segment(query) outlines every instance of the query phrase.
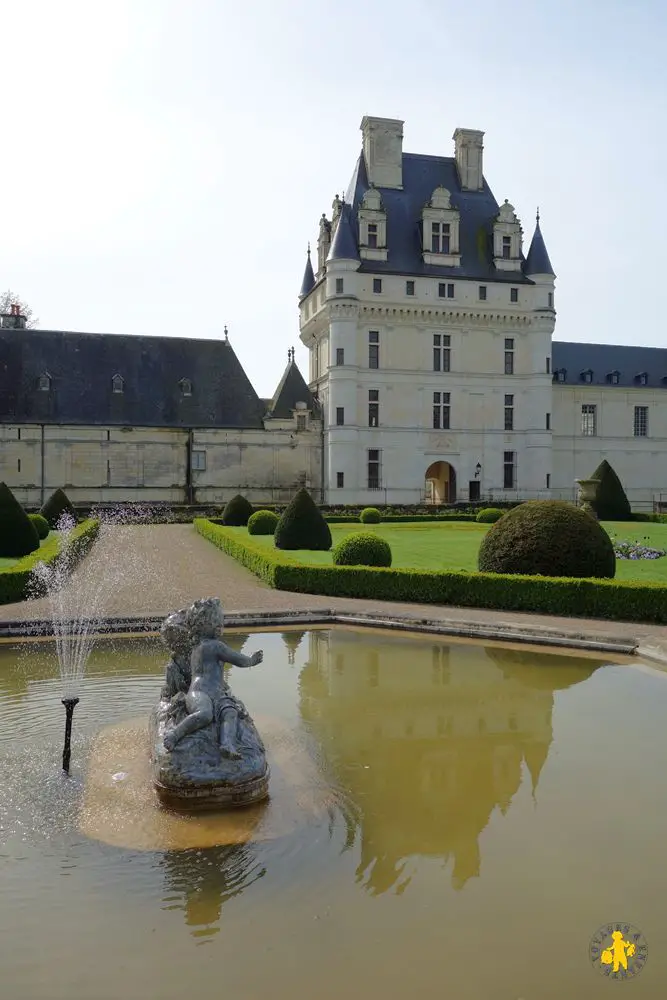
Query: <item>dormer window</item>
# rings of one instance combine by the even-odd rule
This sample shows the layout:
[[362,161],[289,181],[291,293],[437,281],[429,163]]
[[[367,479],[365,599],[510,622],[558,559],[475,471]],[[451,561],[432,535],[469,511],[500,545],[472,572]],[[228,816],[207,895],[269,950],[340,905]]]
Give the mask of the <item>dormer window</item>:
[[191,380],[187,378],[184,378],[180,380],[179,384],[182,396],[187,397],[192,396],[192,384]]
[[615,370],[607,374],[607,379],[610,384],[618,385],[620,382],[620,371]]
[[506,260],[510,260],[512,255],[512,240],[510,236],[502,236],[502,257]]
[[494,221],[493,232],[494,262],[495,267],[500,270],[511,271],[521,271],[522,231],[520,223],[513,207],[506,199]]
[[561,383],[565,383],[567,376],[567,370],[562,368],[558,369],[554,372],[554,381]]
[[454,267],[460,266],[459,236],[460,214],[451,203],[450,192],[443,187],[437,187],[422,212],[422,251],[423,259],[426,264]]
[[642,372],[636,375],[636,380],[639,385],[648,385],[648,373]]
[[369,223],[367,231],[368,233],[368,239],[367,241],[369,249],[377,249],[378,243],[378,231],[377,223]]
[[593,380],[593,374],[592,370],[588,369],[581,372],[581,379],[584,383],[591,384]]
[[51,388],[51,377],[48,372],[44,372],[39,376],[37,385],[38,391],[45,392],[49,392]]
[[119,374],[115,374],[112,378],[112,392],[115,394],[122,394],[124,391],[124,381],[123,377]]
[[386,214],[379,191],[372,186],[364,195],[359,210],[358,216],[360,239],[360,255],[364,259],[387,261]]

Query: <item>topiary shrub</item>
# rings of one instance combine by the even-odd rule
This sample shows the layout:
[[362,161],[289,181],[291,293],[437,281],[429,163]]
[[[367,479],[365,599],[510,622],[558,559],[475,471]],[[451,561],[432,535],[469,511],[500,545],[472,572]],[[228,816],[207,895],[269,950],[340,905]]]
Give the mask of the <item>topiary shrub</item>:
[[600,480],[596,491],[595,499],[590,503],[598,518],[604,520],[629,521],[633,519],[629,502],[618,476],[607,461],[603,460],[590,478]]
[[332,542],[330,529],[311,497],[305,489],[300,489],[284,511],[276,527],[275,536],[275,546],[280,549],[295,550],[305,549],[310,550],[329,551]]
[[48,522],[41,514],[29,514],[28,516],[34,525],[37,531],[38,537],[41,540],[45,539],[48,535],[50,530]]
[[479,523],[496,523],[505,513],[505,511],[495,508],[483,508],[477,514],[475,520]]
[[57,489],[49,498],[45,503],[41,509],[40,514],[44,517],[51,528],[55,528],[59,520],[63,514],[67,514],[77,523],[77,517],[74,509],[67,496],[62,489]]
[[229,526],[246,526],[250,517],[253,513],[253,508],[250,502],[240,494],[233,497],[227,504],[224,509],[222,516],[222,524]]
[[580,508],[563,501],[530,501],[508,512],[489,529],[480,546],[477,565],[482,573],[519,574],[577,578],[598,577],[614,578],[616,559],[611,539],[597,521]]
[[367,507],[362,510],[359,516],[359,520],[363,523],[375,524],[381,522],[381,515],[379,509],[372,507]]
[[19,558],[29,554],[39,548],[39,537],[36,527],[5,483],[0,483],[0,557],[9,558]]
[[361,532],[350,534],[344,537],[335,547],[332,554],[334,566],[365,566],[390,567],[392,562],[392,555],[390,546],[384,539],[374,534]]
[[259,510],[252,514],[248,520],[247,526],[249,535],[274,535],[279,520],[278,515],[269,510]]

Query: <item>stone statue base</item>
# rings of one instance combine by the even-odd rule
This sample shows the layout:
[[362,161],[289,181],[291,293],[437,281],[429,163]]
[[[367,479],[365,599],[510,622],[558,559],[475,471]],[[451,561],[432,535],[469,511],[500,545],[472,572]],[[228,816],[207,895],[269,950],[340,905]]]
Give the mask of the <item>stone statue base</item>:
[[268,797],[269,770],[262,741],[251,719],[240,702],[233,699],[239,709],[236,743],[237,758],[225,757],[220,747],[220,720],[216,719],[209,725],[186,736],[170,751],[164,745],[164,736],[186,716],[185,698],[179,695],[171,699],[161,699],[151,716],[149,728],[154,785],[159,800],[166,807],[177,810],[198,811],[237,808],[258,802]]

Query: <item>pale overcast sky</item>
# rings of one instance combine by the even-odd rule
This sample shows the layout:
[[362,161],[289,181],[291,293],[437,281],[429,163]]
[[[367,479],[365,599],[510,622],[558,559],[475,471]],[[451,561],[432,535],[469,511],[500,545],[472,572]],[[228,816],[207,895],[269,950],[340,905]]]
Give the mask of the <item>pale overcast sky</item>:
[[2,9],[3,150],[1,160],[3,223],[0,257],[0,290],[11,288],[32,305],[42,328],[216,338],[227,323],[232,344],[260,395],[272,395],[292,343],[304,372],[307,352],[299,345],[297,301],[308,239],[315,245],[319,217],[348,183],[361,146],[360,121],[364,114],[404,119],[404,151],[451,155],[456,126],[485,130],[485,174],[497,199],[512,201],[523,223],[526,253],[538,203],[546,242],[557,277],[557,339],[665,346],[660,297],[664,277],[667,71],[667,4],[645,0],[514,1],[386,0],[282,0],[84,0],[21,0]]

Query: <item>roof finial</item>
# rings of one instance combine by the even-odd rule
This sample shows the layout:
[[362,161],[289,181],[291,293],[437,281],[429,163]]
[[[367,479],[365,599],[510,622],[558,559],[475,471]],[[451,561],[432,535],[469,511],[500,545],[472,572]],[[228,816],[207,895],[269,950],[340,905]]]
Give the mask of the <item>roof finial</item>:
[[309,240],[307,248],[307,253],[309,257],[311,253],[311,247],[310,242]]
[[224,327],[224,338],[226,342],[228,339],[228,329],[226,324]]
[[536,223],[539,224],[540,218],[539,206],[537,207],[536,216]]

